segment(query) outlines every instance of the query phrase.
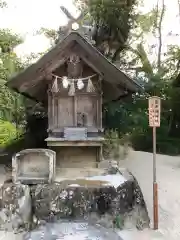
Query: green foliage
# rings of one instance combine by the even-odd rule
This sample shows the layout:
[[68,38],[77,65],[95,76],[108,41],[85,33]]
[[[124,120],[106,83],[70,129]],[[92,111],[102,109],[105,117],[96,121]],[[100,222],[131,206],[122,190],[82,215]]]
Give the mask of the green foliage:
[[0,29],[0,50],[1,48],[0,57],[0,118],[1,124],[0,139],[0,145],[4,145],[8,143],[14,138],[19,130],[16,129],[15,125],[18,126],[23,124],[24,118],[24,110],[23,97],[6,87],[6,83],[11,76],[17,72],[19,72],[23,67],[20,61],[16,55],[13,51],[14,47],[21,43],[22,43],[22,39],[17,35],[12,33],[6,29]]
[[54,45],[56,41],[57,40],[59,35],[58,33],[59,32],[53,29],[42,28],[36,33],[39,34],[44,34],[47,38],[51,40],[52,45]]
[[128,135],[121,137],[120,138],[119,134],[117,130],[106,130],[105,133],[105,140],[103,146],[103,155],[105,159],[110,159],[119,160],[123,159],[127,156],[129,144],[129,139]]
[[123,49],[128,38],[129,33],[133,26],[136,17],[133,13],[134,8],[137,4],[136,0],[105,0],[107,1],[98,0],[82,1],[84,0],[80,1],[86,5],[85,9],[88,10],[89,14],[96,26],[94,34],[94,39],[98,48],[102,52],[108,57],[115,61],[119,58],[119,54]]
[[[127,54],[131,52],[131,58],[128,62],[124,58],[125,66],[134,71],[136,75],[136,80],[144,84],[146,91],[146,93],[140,95],[138,94],[132,97],[130,101],[114,103],[105,106],[104,117],[105,128],[118,129],[119,135],[128,134],[132,143],[132,145],[136,150],[145,151],[152,151],[152,130],[149,126],[148,121],[148,97],[152,95],[156,95],[162,98],[161,115],[161,127],[157,131],[157,152],[172,155],[180,154],[180,140],[179,142],[180,134],[180,116],[179,112],[180,96],[180,77],[178,75],[180,64],[180,53],[179,46],[169,46],[167,51],[162,59],[161,47],[163,39],[161,39],[159,34],[161,31],[165,9],[165,8],[160,9],[159,7],[144,15],[139,14],[136,20],[136,27],[132,33],[131,37],[123,53],[126,59]],[[149,46],[150,50],[156,48],[158,51],[158,57],[152,61],[149,60],[149,53],[145,45],[145,39],[144,37],[146,33],[151,33],[157,37],[158,42],[157,46]],[[134,41],[138,41],[136,45],[130,43]]]
[[17,131],[16,126],[13,124],[9,122],[0,120],[0,147],[4,147],[11,142],[16,138],[17,138],[18,135],[19,137],[20,131]]
[[137,21],[136,19],[137,27],[139,27],[141,30],[141,34],[139,35],[146,33],[150,33],[148,32],[154,31],[155,27],[156,29],[157,19],[157,11],[158,10],[154,9],[153,10],[145,14],[138,14]]
[[117,159],[119,156],[119,148],[120,142],[119,138],[118,133],[116,130],[108,130],[110,131],[106,131],[104,144],[103,149],[103,154],[106,159],[110,158]]
[[8,88],[5,85],[5,84],[12,74],[20,69],[20,66],[14,54],[2,54],[0,60],[1,60],[0,69],[0,118],[10,121],[15,122],[13,121],[18,120],[18,122],[20,122],[23,116],[24,107],[23,104],[23,100],[21,96],[12,91]]
[[0,29],[0,44],[1,52],[4,53],[9,53],[13,51],[14,47],[15,47],[21,43],[23,42],[22,38],[18,36],[18,35],[11,32],[10,30],[6,29]]
[[114,226],[115,228],[120,229],[122,230],[124,226],[124,219],[122,215],[117,215],[114,220]]
[[[179,155],[180,153],[180,140],[176,138],[172,138],[168,136],[165,138],[159,134],[157,134],[157,152],[161,154],[172,155]],[[140,151],[151,152],[153,151],[152,146],[152,131],[149,130],[148,132],[141,135],[140,134],[136,134],[134,133],[131,137],[132,144],[135,150]]]
[[138,71],[136,72],[142,72],[144,73],[147,78],[148,76],[148,78],[153,76],[153,67],[150,61],[147,53],[146,52],[142,43],[138,44],[137,43],[136,49],[134,49],[130,47],[129,49],[133,54],[134,52],[135,56],[133,60],[131,62],[131,67],[133,62],[133,65],[138,65],[136,64],[140,61],[142,66],[136,70]]
[[130,101],[123,102],[111,103],[105,107],[104,118],[104,123],[106,128],[117,129],[120,136],[128,134],[133,147],[135,150],[152,152],[152,130],[149,126],[148,119],[148,97],[153,94],[160,96],[162,100],[161,113],[161,127],[157,129],[157,152],[165,154],[175,155],[180,153],[180,139],[179,141],[180,133],[180,116],[179,112],[180,96],[180,87],[173,87],[167,79],[158,77],[158,75],[151,78],[151,87],[147,90],[146,94],[139,95],[135,95]]

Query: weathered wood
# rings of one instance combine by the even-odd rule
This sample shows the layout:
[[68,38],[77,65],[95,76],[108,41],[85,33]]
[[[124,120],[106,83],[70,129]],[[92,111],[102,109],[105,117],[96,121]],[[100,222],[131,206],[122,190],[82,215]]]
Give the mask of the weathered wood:
[[75,78],[82,77],[83,69],[83,65],[82,61],[79,56],[80,55],[72,53],[69,58],[67,62],[67,67],[68,77],[71,78]]
[[29,82],[26,82],[20,86],[19,90],[20,92],[24,92],[28,91],[28,89],[32,88],[39,84],[39,82],[46,78],[47,75],[48,77],[50,73],[59,66],[65,63],[68,58],[67,56],[62,59],[60,55],[59,59],[52,59],[54,60],[47,63],[42,68],[38,69],[32,77],[34,79]]
[[64,146],[72,146],[77,147],[90,146],[94,147],[96,146],[100,146],[102,145],[102,141],[104,140],[98,141],[59,141],[58,137],[57,139],[56,137],[53,142],[53,139],[48,140],[47,138],[47,146],[53,146],[55,147],[62,146],[66,147]]
[[51,113],[52,111],[52,128],[56,128],[55,125],[55,100],[53,96],[52,98],[52,108],[51,106],[52,110]]
[[[108,90],[104,97],[106,98],[107,93],[107,100],[114,100],[121,96],[127,95],[127,92],[120,91],[119,87],[124,90],[126,90],[131,93],[142,88],[135,82],[130,79],[115,66],[111,63],[95,48],[90,44],[82,37],[78,33],[72,32],[65,39],[59,43],[50,51],[45,55],[35,64],[29,67],[24,71],[17,76],[13,77],[13,79],[6,84],[17,91],[27,95],[38,100],[43,101],[41,94],[41,87],[38,88],[38,91],[32,91],[32,87],[35,83],[36,86],[42,86],[45,84],[44,81],[38,80],[44,78],[60,66],[70,55],[74,51],[73,47],[78,45],[79,55],[81,58],[81,51],[84,58],[91,66],[95,71],[103,76],[104,81],[109,83],[108,89],[112,90],[118,88],[115,95],[108,96]],[[47,96],[43,96],[43,97],[47,99]]]
[[103,112],[102,106],[103,102],[102,98],[102,94],[99,99],[99,112],[98,110],[99,118],[99,127],[102,128],[103,127],[102,124],[103,119],[102,110]]
[[57,98],[58,100],[58,114],[57,112],[58,118],[58,122],[59,123],[55,124],[56,128],[65,127],[69,126],[70,127],[74,126],[74,120],[73,107],[74,109],[73,102],[73,97],[67,96],[69,97],[61,97]]
[[88,58],[88,57],[84,52],[82,48],[81,48],[77,45],[75,45],[74,49],[74,53],[78,54],[76,53],[80,54],[79,55],[86,64],[91,67],[94,71],[95,72],[99,74],[101,76],[103,76],[103,73],[98,69],[96,65],[92,64],[91,60],[90,62]]
[[61,105],[61,98],[58,98],[58,114],[57,112],[58,116],[58,128],[61,127],[61,113],[62,115],[60,107]]
[[96,122],[97,111],[96,98],[86,95],[82,95],[84,96],[77,96],[77,113],[79,113],[84,114],[85,118],[85,126],[88,127],[97,127],[97,120]]
[[[82,95],[94,97],[100,96],[100,94],[95,92],[87,93],[84,89],[84,93],[83,91],[79,91],[78,94],[76,91],[76,96],[84,96]],[[68,95],[68,90],[65,89],[62,93],[62,91],[58,91],[60,92],[54,94],[54,96],[64,97],[64,98],[68,97],[72,97]]]
[[[87,128],[87,132],[89,133],[93,133],[104,132],[104,129],[103,128],[89,127],[85,127]],[[57,133],[55,132],[59,133],[64,132],[64,127],[60,127],[58,128],[54,129],[56,128],[52,129],[52,132]]]
[[48,94],[48,123],[49,127],[47,128],[52,129],[53,124],[52,123],[53,119],[52,112],[52,97],[50,93],[49,94],[49,90],[47,94]]
[[58,105],[59,99],[58,98],[54,98],[54,126],[52,127],[57,128],[58,126]]
[[97,127],[100,127],[100,112],[99,103],[100,101],[98,97],[96,103],[97,104],[96,109],[96,115]]
[[74,114],[73,112],[74,116],[74,126],[77,126],[77,98],[75,94],[74,99]]
[[73,97],[59,94],[60,95],[54,95],[54,94],[48,99],[53,103],[49,103],[49,107],[50,109],[48,110],[50,119],[52,120],[49,120],[49,129],[56,129],[64,127],[92,127],[96,128],[100,127],[101,123],[100,124],[101,107],[99,107],[100,102],[100,98],[101,97],[96,94],[91,94],[87,93],[85,94],[79,94]]

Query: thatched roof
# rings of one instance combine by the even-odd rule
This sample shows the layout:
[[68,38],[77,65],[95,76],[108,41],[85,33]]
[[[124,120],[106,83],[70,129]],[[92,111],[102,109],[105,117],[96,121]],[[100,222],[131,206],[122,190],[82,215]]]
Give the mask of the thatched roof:
[[47,99],[47,87],[48,83],[46,77],[54,71],[59,67],[64,64],[72,51],[76,51],[79,55],[92,69],[103,77],[103,86],[104,98],[111,101],[133,93],[138,91],[141,87],[134,81],[127,76],[114,65],[107,59],[93,46],[77,32],[71,32],[65,39],[60,42],[34,64],[29,67],[8,81],[7,86],[24,95],[30,98],[34,99],[38,101],[43,102]]

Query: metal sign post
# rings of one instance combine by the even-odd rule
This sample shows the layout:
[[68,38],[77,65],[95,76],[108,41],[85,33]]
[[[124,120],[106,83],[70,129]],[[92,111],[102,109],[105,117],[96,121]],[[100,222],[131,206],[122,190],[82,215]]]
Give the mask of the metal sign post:
[[154,222],[154,230],[157,230],[158,228],[158,188],[156,172],[156,128],[159,127],[160,127],[160,121],[161,103],[161,99],[158,97],[154,96],[149,98],[149,126],[153,128],[153,196]]

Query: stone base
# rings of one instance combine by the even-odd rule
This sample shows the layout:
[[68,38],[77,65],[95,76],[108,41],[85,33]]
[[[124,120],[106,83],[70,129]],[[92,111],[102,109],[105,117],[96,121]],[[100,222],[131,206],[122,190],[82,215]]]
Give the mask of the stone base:
[[16,230],[30,226],[36,227],[39,223],[50,221],[58,221],[59,219],[80,220],[85,219],[93,223],[97,223],[107,228],[110,227],[123,228],[126,223],[127,227],[128,221],[132,218],[134,222],[133,224],[139,228],[147,227],[149,223],[149,220],[141,191],[136,181],[131,177],[126,178],[120,174],[116,174],[112,175],[105,175],[69,180],[71,179],[64,180],[60,182],[48,184],[40,184],[28,186],[19,184],[9,183],[3,185],[1,193],[0,220],[0,228],[11,230],[9,227]]
[[72,179],[83,178],[102,175],[106,172],[102,169],[96,168],[90,168],[92,167],[86,168],[81,167],[77,168],[62,168],[56,167],[56,176],[55,181],[60,182],[58,181],[62,181],[64,179]]
[[87,169],[97,168],[98,166],[98,164],[101,160],[101,147],[99,146],[61,146],[57,147],[52,147],[51,149],[56,152],[56,167],[57,171],[61,170],[62,169],[74,169],[76,172],[76,169],[80,168],[83,169],[83,168],[89,170]]
[[32,185],[41,184],[45,184],[49,183],[49,179],[48,176],[43,178],[40,177],[24,176],[21,177],[20,175],[18,178],[18,182],[20,182],[24,184],[25,185],[30,185],[34,184]]

